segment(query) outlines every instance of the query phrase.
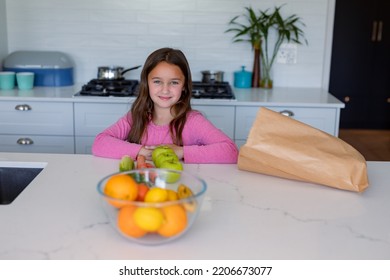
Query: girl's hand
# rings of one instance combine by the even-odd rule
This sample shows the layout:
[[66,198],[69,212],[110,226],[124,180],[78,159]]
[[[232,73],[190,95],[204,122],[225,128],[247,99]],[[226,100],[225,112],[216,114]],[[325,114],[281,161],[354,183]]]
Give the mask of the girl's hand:
[[152,160],[152,153],[154,149],[157,146],[142,146],[138,154],[138,155],[142,155],[145,156],[146,160]]
[[178,156],[179,160],[182,160],[184,157],[183,147],[182,146],[178,146],[173,144],[166,144],[166,146],[170,147],[175,153]]

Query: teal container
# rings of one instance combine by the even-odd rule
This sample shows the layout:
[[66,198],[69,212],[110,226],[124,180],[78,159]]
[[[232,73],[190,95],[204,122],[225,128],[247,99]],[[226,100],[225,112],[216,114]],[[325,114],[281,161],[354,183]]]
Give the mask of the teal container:
[[252,72],[249,72],[245,70],[245,66],[242,66],[242,70],[240,71],[234,72],[234,87],[239,88],[249,88],[253,85],[251,85],[252,76]]

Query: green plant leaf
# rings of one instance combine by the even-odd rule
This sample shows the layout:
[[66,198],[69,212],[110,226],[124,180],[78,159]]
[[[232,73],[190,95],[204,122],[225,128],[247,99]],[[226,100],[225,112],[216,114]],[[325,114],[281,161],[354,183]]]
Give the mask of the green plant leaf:
[[[295,14],[283,17],[280,12],[282,8],[285,4],[279,6],[275,6],[271,12],[269,9],[256,11],[251,7],[244,7],[245,12],[241,15],[236,16],[231,19],[229,23],[231,27],[224,32],[234,32],[233,42],[241,42],[245,41],[251,43],[252,48],[260,50],[261,60],[263,68],[263,73],[268,77],[273,64],[280,47],[283,42],[293,42],[297,44],[308,43],[301,28],[306,26],[299,17]],[[273,46],[270,46],[269,38],[272,32],[276,33],[276,38]]]

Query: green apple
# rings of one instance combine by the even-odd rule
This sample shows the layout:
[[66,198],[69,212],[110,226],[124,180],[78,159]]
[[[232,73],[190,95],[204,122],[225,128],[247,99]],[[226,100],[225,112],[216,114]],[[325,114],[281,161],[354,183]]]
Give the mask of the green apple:
[[162,145],[155,148],[152,153],[152,161],[155,163],[156,160],[159,155],[159,154],[164,153],[171,153],[175,154],[175,153],[172,148],[169,147],[165,145]]
[[175,153],[167,152],[163,152],[158,155],[155,160],[154,163],[157,168],[161,167],[162,163],[165,161],[173,161],[171,162],[180,161]]
[[[181,162],[177,160],[169,159],[171,160],[166,160],[162,162],[160,168],[174,170],[182,171],[183,170],[183,166]],[[179,180],[180,178],[180,173],[172,172],[168,172],[166,179],[166,182],[169,183],[173,183]]]
[[134,169],[134,161],[130,156],[124,155],[121,159],[121,160],[119,164],[119,170],[120,172],[129,171],[133,169]]

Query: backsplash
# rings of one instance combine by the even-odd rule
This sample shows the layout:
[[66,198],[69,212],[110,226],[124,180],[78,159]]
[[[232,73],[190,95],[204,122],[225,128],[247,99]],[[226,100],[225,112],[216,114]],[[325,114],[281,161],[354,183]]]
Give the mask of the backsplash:
[[[201,70],[220,70],[225,72],[224,79],[233,83],[233,73],[240,70],[242,65],[252,72],[253,54],[249,43],[232,43],[232,34],[223,32],[228,28],[228,22],[232,17],[243,13],[246,6],[251,6],[256,9],[272,8],[286,3],[281,12],[294,13],[301,17],[306,26],[303,28],[309,45],[298,45],[297,64],[282,64],[276,63],[273,69],[274,87],[322,87],[325,66],[328,11],[329,0],[244,1],[240,0],[112,0],[108,1],[98,0],[37,0],[30,1],[17,0],[6,0],[8,51],[27,50],[53,50],[65,52],[71,56],[75,63],[75,83],[83,83],[97,77],[98,66],[113,65],[129,68],[144,63],[147,55],[156,49],[167,46],[181,49],[186,55],[190,64],[194,80],[201,80]],[[140,69],[125,73],[126,78],[139,79]]]

